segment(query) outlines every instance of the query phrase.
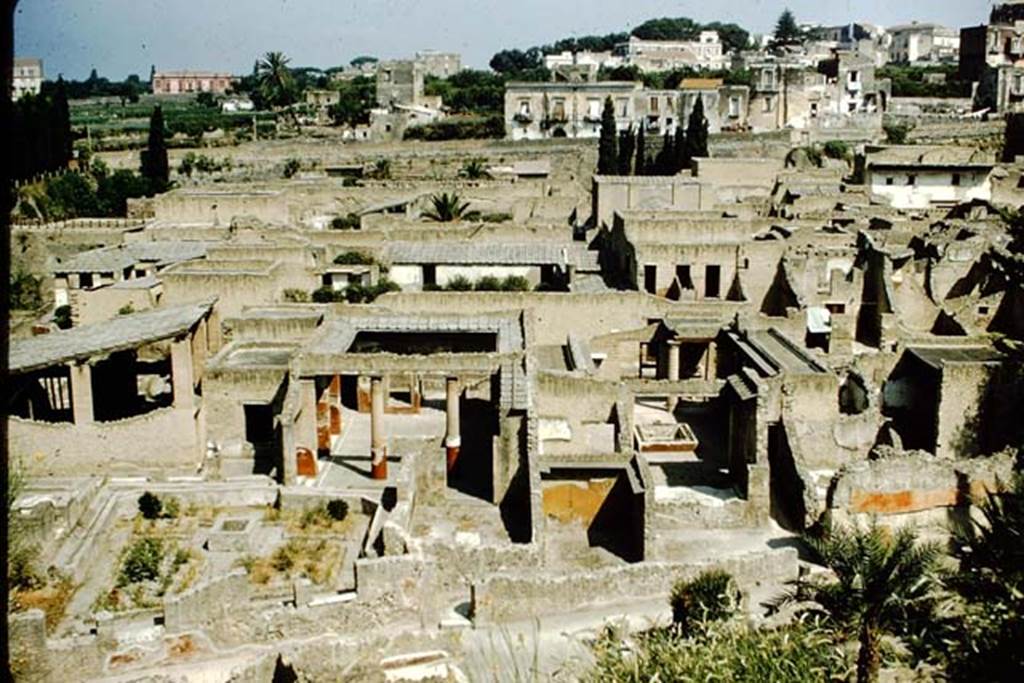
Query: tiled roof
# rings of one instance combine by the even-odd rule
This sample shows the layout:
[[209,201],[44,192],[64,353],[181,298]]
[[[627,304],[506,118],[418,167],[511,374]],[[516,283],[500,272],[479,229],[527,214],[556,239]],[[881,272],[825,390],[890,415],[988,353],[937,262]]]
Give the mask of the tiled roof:
[[75,360],[83,360],[95,355],[102,355],[138,347],[148,343],[175,337],[187,331],[211,310],[214,300],[120,316],[110,320],[12,342],[10,348],[10,368],[12,372],[25,372]]

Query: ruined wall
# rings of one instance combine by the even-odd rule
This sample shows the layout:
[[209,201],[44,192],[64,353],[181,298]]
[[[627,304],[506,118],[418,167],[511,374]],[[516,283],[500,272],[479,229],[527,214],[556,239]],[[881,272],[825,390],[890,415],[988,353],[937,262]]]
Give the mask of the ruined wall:
[[287,223],[290,217],[284,194],[278,192],[238,191],[200,191],[181,190],[170,192],[157,196],[154,201],[154,210],[157,221],[165,222],[207,224],[228,226],[232,219],[241,216],[250,216],[268,223]]
[[8,418],[10,453],[22,457],[28,473],[34,475],[68,475],[81,476],[85,474],[108,475],[115,473],[136,474],[140,471],[161,470],[171,472],[194,473],[203,456],[201,446],[205,444],[196,412],[191,409],[164,408],[146,414],[112,422],[96,422],[85,424],[35,422],[15,417]]
[[[653,562],[557,576],[544,576],[535,574],[500,574],[488,577],[474,586],[473,616],[477,624],[492,624],[524,619],[547,614],[563,614],[590,607],[605,606],[618,597],[624,602],[655,598],[667,598],[673,584],[680,579],[692,578],[705,569],[720,568],[732,574],[742,590],[749,590],[757,583],[794,580],[797,575],[797,553],[794,548],[783,549],[737,555],[706,563],[679,563]],[[622,586],[630,586],[628,594],[622,591]]]
[[1001,482],[1004,486],[1012,478],[1013,459],[1012,454],[969,460],[954,460],[935,457],[922,452],[895,452],[883,459],[857,462],[847,465],[837,474],[829,498],[829,508],[838,520],[864,521],[872,516],[879,516],[889,524],[921,524],[938,533],[948,533],[948,523],[958,516],[964,516],[966,508],[974,501],[980,500],[989,491],[996,491]]
[[611,225],[615,211],[638,210],[700,211],[712,208],[715,200],[712,188],[691,177],[679,176],[594,176],[592,194],[592,213],[596,225]]
[[125,288],[109,286],[91,290],[70,290],[69,302],[72,307],[73,319],[76,325],[83,325],[110,320],[127,308],[134,312],[140,312],[152,308],[155,303],[155,292],[149,289]]
[[163,603],[164,625],[167,631],[173,633],[200,626],[214,620],[233,618],[233,605],[249,601],[251,583],[245,569],[236,569],[224,575],[192,587],[179,595],[165,596]]

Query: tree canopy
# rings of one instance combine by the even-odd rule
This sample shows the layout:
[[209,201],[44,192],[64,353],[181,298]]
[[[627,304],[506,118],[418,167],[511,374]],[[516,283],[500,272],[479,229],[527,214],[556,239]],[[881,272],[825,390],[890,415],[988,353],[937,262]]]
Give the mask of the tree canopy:
[[723,48],[725,52],[744,49],[749,41],[749,34],[746,30],[734,23],[713,22],[706,24],[701,24],[687,17],[672,18],[664,17],[646,21],[633,29],[632,35],[639,38],[649,40],[691,40],[696,39],[702,30],[717,31],[723,44]]
[[786,8],[777,20],[774,36],[775,42],[782,44],[791,44],[800,42],[803,36],[798,26],[794,15],[790,9]]

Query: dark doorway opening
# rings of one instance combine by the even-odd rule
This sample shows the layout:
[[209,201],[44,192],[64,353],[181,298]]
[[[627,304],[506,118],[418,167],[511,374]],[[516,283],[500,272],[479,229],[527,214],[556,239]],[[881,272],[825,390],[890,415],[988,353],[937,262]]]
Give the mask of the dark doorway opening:
[[649,264],[644,266],[644,290],[649,293],[654,294],[656,293],[657,278],[657,266]]

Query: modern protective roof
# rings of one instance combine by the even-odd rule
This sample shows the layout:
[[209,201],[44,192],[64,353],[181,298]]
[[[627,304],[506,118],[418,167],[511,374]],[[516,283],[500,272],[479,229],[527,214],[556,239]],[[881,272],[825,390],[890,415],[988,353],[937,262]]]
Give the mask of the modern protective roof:
[[909,166],[917,168],[952,167],[970,167],[989,168],[994,166],[994,159],[990,153],[972,148],[953,146],[902,145],[904,146],[891,146],[868,152],[867,163],[869,167],[900,167]]
[[50,366],[139,347],[146,344],[175,337],[188,331],[211,311],[215,300],[157,309],[134,314],[119,316],[110,320],[20,340],[13,340],[10,347],[10,369],[13,373],[26,372]]
[[146,241],[88,250],[70,257],[54,267],[55,272],[63,273],[116,272],[135,265],[140,262],[151,262],[161,266],[205,257],[209,246],[208,242],[194,241]]
[[984,346],[935,346],[933,347],[908,347],[907,351],[913,354],[932,367],[938,369],[948,364],[957,364],[970,363],[974,364],[1001,363],[1004,359],[1004,355],[992,347]]

